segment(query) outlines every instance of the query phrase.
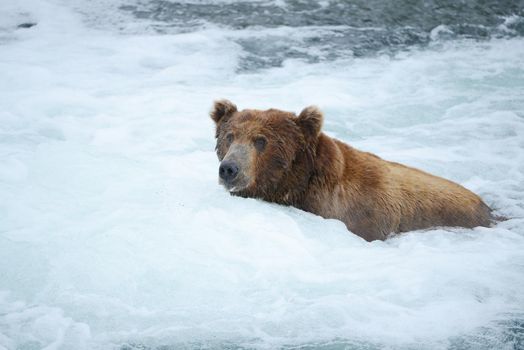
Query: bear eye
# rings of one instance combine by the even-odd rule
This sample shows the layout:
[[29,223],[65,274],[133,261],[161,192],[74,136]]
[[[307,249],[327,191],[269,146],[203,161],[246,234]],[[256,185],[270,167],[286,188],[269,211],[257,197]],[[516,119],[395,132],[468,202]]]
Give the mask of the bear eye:
[[267,141],[264,137],[260,136],[254,139],[254,145],[257,150],[257,151],[261,152],[265,149],[267,142]]
[[229,144],[233,142],[234,136],[232,133],[228,133],[226,136],[226,139]]

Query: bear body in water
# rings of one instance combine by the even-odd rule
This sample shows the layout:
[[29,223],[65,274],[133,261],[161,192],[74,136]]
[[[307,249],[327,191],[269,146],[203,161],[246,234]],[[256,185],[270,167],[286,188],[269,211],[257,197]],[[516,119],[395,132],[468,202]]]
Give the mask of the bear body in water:
[[229,100],[216,101],[210,115],[216,124],[216,151],[220,161],[219,180],[233,195],[256,198],[285,205],[290,205],[326,218],[334,218],[343,221],[349,230],[369,241],[386,239],[390,234],[438,226],[464,227],[489,226],[493,219],[490,208],[476,194],[453,182],[401,164],[384,160],[373,154],[360,151],[321,132],[324,115],[315,107],[307,107],[297,116],[292,113],[274,109],[264,111],[247,109],[240,111]]

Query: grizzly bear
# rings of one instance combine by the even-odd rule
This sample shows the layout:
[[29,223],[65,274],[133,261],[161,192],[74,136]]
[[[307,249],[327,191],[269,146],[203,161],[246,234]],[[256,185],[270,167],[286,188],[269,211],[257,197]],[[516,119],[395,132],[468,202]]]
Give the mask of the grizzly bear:
[[233,103],[227,100],[216,101],[210,115],[216,125],[216,151],[220,161],[219,172],[219,181],[233,195],[256,198],[285,205],[290,205],[326,218],[340,219],[350,231],[369,241],[386,239],[390,234],[438,226],[457,226],[471,228],[478,226],[489,226],[492,221],[491,209],[474,193],[453,182],[401,164],[384,160],[373,154],[360,151],[321,132],[323,116],[319,109],[313,106],[305,108],[297,117],[294,113],[274,109],[262,110],[246,109],[239,112]]

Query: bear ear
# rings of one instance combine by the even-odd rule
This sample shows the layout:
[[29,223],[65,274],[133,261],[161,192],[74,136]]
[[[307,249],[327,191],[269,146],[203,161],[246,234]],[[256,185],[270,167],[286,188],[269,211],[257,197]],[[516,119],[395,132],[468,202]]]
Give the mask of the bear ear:
[[310,106],[304,109],[303,109],[296,120],[298,125],[302,130],[306,137],[317,137],[320,133],[322,127],[323,121],[323,115],[321,111],[315,106]]
[[210,113],[211,118],[218,124],[220,120],[225,121],[233,114],[237,111],[237,106],[230,101],[225,99],[215,101],[214,105]]

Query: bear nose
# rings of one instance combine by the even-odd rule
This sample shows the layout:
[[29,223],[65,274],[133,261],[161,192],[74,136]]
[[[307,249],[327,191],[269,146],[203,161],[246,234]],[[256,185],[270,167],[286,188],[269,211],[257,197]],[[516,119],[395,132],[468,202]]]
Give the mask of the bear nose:
[[232,161],[224,161],[220,164],[219,171],[219,175],[223,180],[227,182],[232,182],[230,181],[234,180],[238,173],[239,169],[236,163]]

